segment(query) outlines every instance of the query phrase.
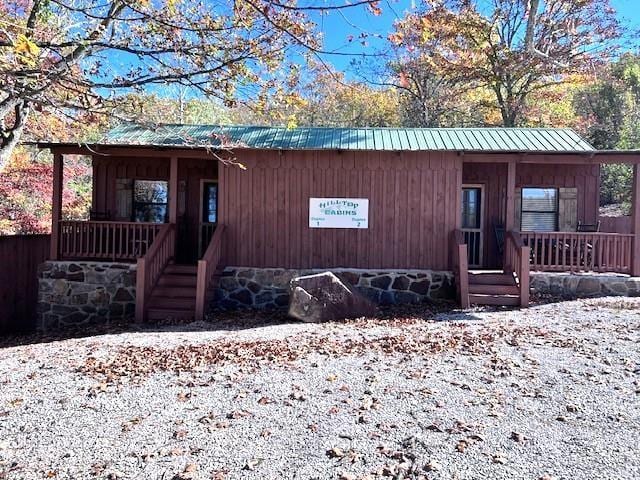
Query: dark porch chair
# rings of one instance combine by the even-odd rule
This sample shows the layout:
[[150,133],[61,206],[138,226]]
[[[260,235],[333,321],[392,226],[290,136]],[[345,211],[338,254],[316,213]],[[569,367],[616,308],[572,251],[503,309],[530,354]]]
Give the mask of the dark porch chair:
[[598,221],[594,224],[587,224],[580,221],[579,220],[577,227],[577,232],[590,232],[595,233],[600,232],[600,227],[601,223],[602,222]]
[[101,212],[94,210],[90,210],[89,215],[89,220],[92,221],[108,221],[112,219],[111,216],[111,211]]

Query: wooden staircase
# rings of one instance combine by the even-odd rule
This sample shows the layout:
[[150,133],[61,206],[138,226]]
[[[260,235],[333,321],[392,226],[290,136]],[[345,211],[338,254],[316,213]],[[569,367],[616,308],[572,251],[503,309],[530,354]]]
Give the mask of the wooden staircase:
[[518,278],[512,273],[507,273],[500,271],[469,271],[468,295],[470,304],[483,305],[508,306],[519,306],[521,302],[520,293],[520,283]]
[[225,229],[224,225],[217,225],[203,258],[199,260],[197,265],[184,265],[175,263],[175,224],[166,224],[161,227],[156,239],[145,255],[137,259],[136,290],[136,310],[135,317],[137,322],[152,321],[163,321],[169,319],[185,321],[204,320],[209,298],[213,288],[217,286],[222,270],[221,262],[223,233]]
[[195,318],[196,301],[197,267],[193,265],[183,265],[170,263],[163,270],[156,285],[152,289],[148,302],[146,317],[148,321],[163,321],[169,319],[191,321]]
[[529,287],[530,251],[528,246],[524,245],[518,232],[508,232],[505,239],[505,247],[503,261],[504,269],[499,271],[473,271],[468,269],[468,251],[463,232],[459,229],[452,232],[451,239],[451,258],[455,279],[458,299],[462,308],[469,308],[471,304],[482,305],[509,306],[516,306],[525,307],[529,305]]

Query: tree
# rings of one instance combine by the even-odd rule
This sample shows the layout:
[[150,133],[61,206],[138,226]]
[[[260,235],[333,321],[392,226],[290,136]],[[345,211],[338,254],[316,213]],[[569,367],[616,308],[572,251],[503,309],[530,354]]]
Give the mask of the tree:
[[528,98],[536,92],[564,82],[567,76],[581,74],[606,60],[613,51],[612,40],[618,36],[619,26],[609,0],[497,0],[487,3],[476,0],[425,0],[420,13],[411,13],[398,23],[389,40],[397,47],[404,47],[409,58],[412,52],[420,52],[421,65],[427,65],[433,76],[452,82],[490,89],[500,113],[502,126],[510,127],[523,123]]
[[[577,93],[575,99],[576,110],[583,116],[588,126],[585,130],[585,134],[590,142],[598,149],[640,149],[640,55],[626,53],[604,70],[599,81]],[[601,167],[601,192],[600,201],[601,205],[622,203],[624,211],[629,211],[633,174],[629,165],[608,165]]]
[[[52,165],[49,157],[45,155],[36,158],[35,153],[23,147],[18,147],[0,176],[0,235],[21,234],[48,233],[51,227]],[[81,156],[66,156],[64,171],[63,205],[66,218],[86,220],[91,200],[91,173],[90,160]]]
[[296,115],[298,124],[308,126],[351,127],[391,127],[399,125],[399,99],[396,89],[373,87],[364,82],[346,80],[343,73],[332,70],[323,65],[315,64],[308,77],[303,83],[300,94],[305,103]]
[[351,4],[299,5],[292,0],[209,0],[205,2],[182,0],[7,0],[0,3],[0,166],[6,162],[11,151],[18,142],[31,112],[44,110],[55,111],[62,117],[73,117],[75,112],[105,112],[122,98],[121,93],[175,84],[182,85],[202,95],[216,97],[231,105],[239,98],[255,95],[259,91],[280,92],[288,82],[282,80],[296,48],[317,54],[322,51],[308,11],[349,8],[355,5],[367,5],[377,14],[378,8],[373,0],[360,0]]
[[400,122],[399,113],[399,99],[396,89],[373,87],[364,82],[346,80],[344,73],[336,71],[327,64],[312,61],[305,72],[296,81],[297,86],[293,95],[278,97],[267,95],[258,97],[256,101],[242,109],[230,111],[230,116],[241,123],[268,124],[281,123],[290,126],[354,127],[376,126],[381,127],[399,126]]

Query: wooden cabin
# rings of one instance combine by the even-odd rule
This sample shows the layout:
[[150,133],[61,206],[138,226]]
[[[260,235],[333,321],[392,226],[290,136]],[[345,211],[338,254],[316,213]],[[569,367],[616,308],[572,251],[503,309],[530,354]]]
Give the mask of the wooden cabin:
[[[190,125],[165,125],[154,128],[123,124],[98,142],[84,145],[57,143],[39,144],[54,154],[54,185],[51,260],[137,262],[136,313],[138,320],[172,314],[203,318],[224,268],[275,269],[297,271],[346,268],[362,271],[453,271],[459,303],[528,305],[530,271],[596,271],[640,275],[640,189],[637,152],[598,152],[574,131],[566,129],[485,128],[425,129],[375,128],[286,128]],[[632,233],[598,232],[599,170],[602,163],[631,163],[634,169]],[[64,155],[90,155],[93,160],[93,191],[91,217],[88,221],[67,221],[61,213]],[[187,276],[177,283],[170,282],[170,276]]]

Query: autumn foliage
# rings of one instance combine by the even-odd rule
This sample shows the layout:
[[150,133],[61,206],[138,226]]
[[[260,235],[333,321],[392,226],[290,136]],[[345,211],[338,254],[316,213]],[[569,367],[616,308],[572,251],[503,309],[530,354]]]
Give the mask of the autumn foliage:
[[[0,235],[15,234],[48,233],[51,227],[52,165],[49,157],[45,155],[40,159],[27,150],[20,148],[13,155],[0,176]],[[91,197],[90,183],[91,169],[87,158],[78,156],[67,156],[65,160],[64,177],[63,206],[66,218],[87,218]]]

